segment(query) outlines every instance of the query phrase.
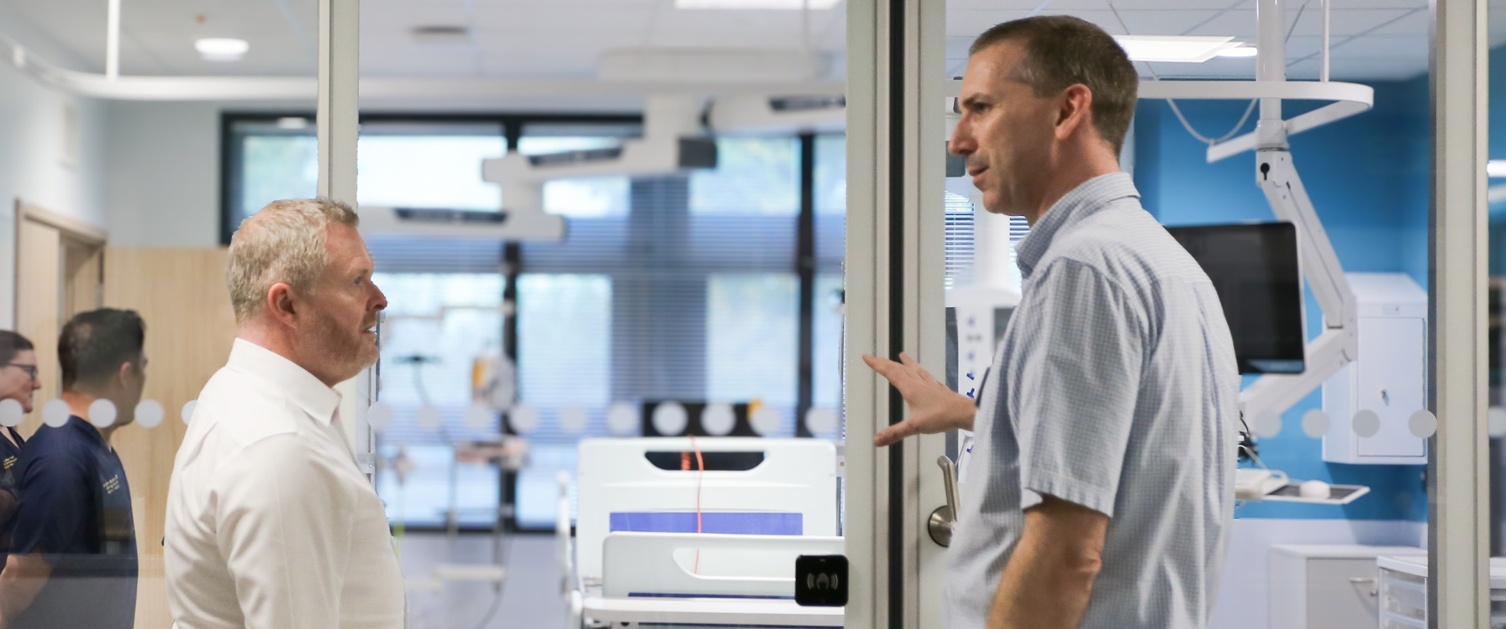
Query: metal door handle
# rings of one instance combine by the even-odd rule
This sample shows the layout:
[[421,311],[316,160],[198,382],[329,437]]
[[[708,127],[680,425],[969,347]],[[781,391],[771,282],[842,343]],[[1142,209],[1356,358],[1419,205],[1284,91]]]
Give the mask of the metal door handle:
[[956,470],[952,461],[945,456],[939,456],[937,462],[943,476],[947,504],[935,509],[928,519],[928,531],[932,540],[939,546],[948,547],[950,543],[957,516],[959,502],[957,492]]

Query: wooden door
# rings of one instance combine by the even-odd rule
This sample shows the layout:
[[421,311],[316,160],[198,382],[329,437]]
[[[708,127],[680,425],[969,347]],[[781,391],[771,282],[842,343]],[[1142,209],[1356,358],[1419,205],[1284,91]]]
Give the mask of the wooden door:
[[173,462],[187,426],[180,420],[183,404],[195,399],[207,381],[227,361],[236,329],[224,279],[225,249],[139,249],[111,247],[104,251],[104,304],[108,307],[136,310],[147,324],[145,350],[148,361],[143,399],[159,401],[167,413],[161,425],[148,429],[134,424],[117,430],[112,441],[125,467],[132,492],[141,565],[136,624],[137,628],[166,628],[172,625],[166,594],[162,560],[166,502]]

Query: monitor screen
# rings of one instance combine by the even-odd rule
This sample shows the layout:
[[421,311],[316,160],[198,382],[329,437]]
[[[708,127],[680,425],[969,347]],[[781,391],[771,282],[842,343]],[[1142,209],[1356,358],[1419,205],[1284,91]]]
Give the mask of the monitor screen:
[[1303,322],[1302,293],[1295,227],[1289,222],[1248,224],[1169,227],[1169,231],[1200,264],[1215,286],[1231,332],[1241,373],[1301,373],[1304,369],[1306,340]]

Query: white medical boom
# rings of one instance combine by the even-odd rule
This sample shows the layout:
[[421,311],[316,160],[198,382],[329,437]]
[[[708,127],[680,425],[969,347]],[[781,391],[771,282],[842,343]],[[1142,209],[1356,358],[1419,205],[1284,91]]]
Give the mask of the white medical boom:
[[[1320,305],[1323,315],[1323,332],[1307,346],[1305,370],[1300,374],[1265,374],[1240,393],[1241,414],[1258,420],[1270,414],[1280,414],[1315,390],[1346,365],[1358,358],[1357,320],[1354,298],[1336,254],[1292,161],[1288,139],[1290,128],[1297,119],[1283,121],[1280,98],[1263,98],[1260,103],[1261,115],[1255,132],[1256,170],[1257,181],[1277,217],[1295,224],[1300,243],[1299,259],[1302,272]],[[1257,81],[1286,81],[1285,39],[1286,27],[1281,0],[1260,0],[1257,6],[1258,38]],[[1210,160],[1215,159],[1210,148]]]
[[[1229,100],[1260,99],[1261,114],[1255,131],[1209,146],[1206,157],[1210,163],[1253,149],[1256,154],[1256,180],[1277,218],[1294,224],[1298,233],[1300,267],[1323,312],[1323,332],[1306,346],[1305,369],[1301,374],[1265,374],[1240,393],[1240,412],[1252,419],[1283,412],[1305,398],[1346,365],[1358,358],[1357,315],[1354,297],[1337,256],[1292,161],[1288,137],[1367,111],[1373,105],[1373,88],[1359,84],[1335,82],[1325,81],[1287,81],[1285,73],[1285,24],[1281,0],[1260,0],[1257,7],[1259,30],[1256,81],[1189,81],[1141,80],[1139,98],[1178,100]],[[1281,105],[1283,99],[1320,100],[1333,101],[1324,107],[1284,120]],[[960,93],[961,80],[952,81],[953,89]]]

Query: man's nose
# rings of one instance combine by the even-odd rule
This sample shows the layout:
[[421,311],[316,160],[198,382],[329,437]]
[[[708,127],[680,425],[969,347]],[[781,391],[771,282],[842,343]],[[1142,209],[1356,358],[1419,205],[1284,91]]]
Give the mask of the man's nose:
[[949,153],[960,156],[966,156],[974,152],[974,147],[971,142],[971,137],[965,130],[964,124],[959,123],[948,140],[947,149]]
[[385,310],[388,306],[388,302],[384,294],[381,289],[373,285],[373,288],[376,293],[376,300],[373,308],[377,311]]

